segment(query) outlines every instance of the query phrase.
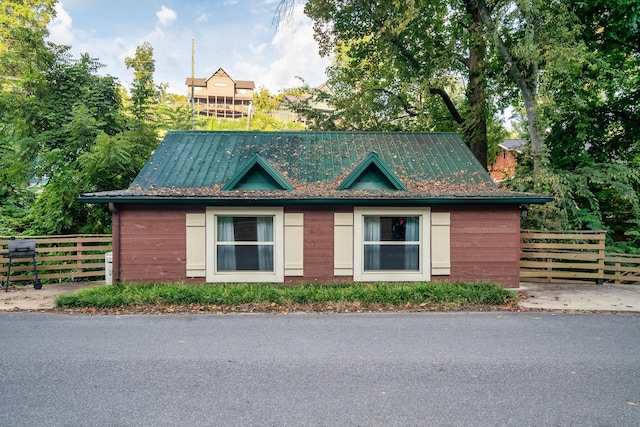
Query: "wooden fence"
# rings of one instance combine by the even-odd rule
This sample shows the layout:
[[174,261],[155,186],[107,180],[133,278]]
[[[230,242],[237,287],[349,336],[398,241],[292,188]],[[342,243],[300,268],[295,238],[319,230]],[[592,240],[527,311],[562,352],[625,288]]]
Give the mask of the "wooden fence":
[[[560,282],[564,281],[598,283],[608,282],[640,284],[640,256],[620,254],[605,254],[605,231],[584,231],[546,232],[523,230],[521,237],[520,276],[522,281]],[[38,275],[41,280],[56,281],[101,280],[105,275],[105,253],[112,250],[111,235],[68,235],[64,236],[22,236],[15,239],[35,239]],[[31,258],[12,261],[11,272],[11,282],[35,280]],[[5,284],[9,258],[0,255],[0,276]],[[9,238],[0,236],[0,253],[7,252]]]
[[[41,281],[67,281],[96,280],[104,279],[105,273],[105,253],[112,250],[111,235],[86,235],[47,236],[15,236],[16,240],[31,239],[36,240],[36,255],[38,276]],[[35,279],[32,258],[26,259],[13,259],[11,265],[11,282],[26,281],[31,281]],[[6,282],[6,277],[9,260],[6,256],[0,255],[0,277]],[[8,249],[8,242],[9,238],[0,236],[0,253],[6,253]]]
[[579,282],[602,283],[607,282],[640,284],[640,256],[617,254],[605,254],[605,231],[578,231],[546,232],[523,230],[521,237],[520,276],[522,281],[565,282]]

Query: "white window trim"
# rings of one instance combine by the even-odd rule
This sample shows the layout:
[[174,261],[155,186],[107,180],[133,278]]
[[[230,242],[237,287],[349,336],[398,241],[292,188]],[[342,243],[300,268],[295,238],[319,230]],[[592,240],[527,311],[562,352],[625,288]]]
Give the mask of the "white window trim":
[[[354,207],[354,258],[353,273],[354,281],[361,282],[366,282],[393,281],[397,282],[412,281],[429,281],[431,278],[430,274],[431,268],[430,261],[431,257],[430,250],[431,246],[430,225],[430,207],[418,208],[366,208]],[[363,242],[364,238],[364,216],[420,216],[420,269],[418,272],[412,271],[402,272],[404,271],[386,271],[364,272],[364,246]]]
[[[207,255],[206,264],[206,281],[214,283],[271,282],[273,283],[284,282],[284,237],[283,208],[233,208],[207,207],[206,212],[206,228],[207,232],[206,245],[206,251]],[[274,272],[255,271],[226,272],[216,272],[215,247],[217,227],[215,227],[217,216],[232,216],[239,217],[244,216],[248,217],[261,216],[273,216],[274,220],[274,243]]]

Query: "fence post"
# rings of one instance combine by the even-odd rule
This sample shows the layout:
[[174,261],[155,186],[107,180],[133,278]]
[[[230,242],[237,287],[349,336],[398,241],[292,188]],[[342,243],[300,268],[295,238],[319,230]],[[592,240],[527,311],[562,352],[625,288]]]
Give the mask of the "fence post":
[[598,245],[598,278],[596,283],[600,285],[604,284],[605,257],[605,231],[600,231],[598,235],[599,236]]
[[[77,249],[76,254],[77,262],[76,273],[82,273],[83,269],[82,268],[82,260],[83,248],[82,237],[77,235],[76,239],[76,243]],[[81,280],[82,275],[76,275],[78,276],[72,279],[78,280]]]

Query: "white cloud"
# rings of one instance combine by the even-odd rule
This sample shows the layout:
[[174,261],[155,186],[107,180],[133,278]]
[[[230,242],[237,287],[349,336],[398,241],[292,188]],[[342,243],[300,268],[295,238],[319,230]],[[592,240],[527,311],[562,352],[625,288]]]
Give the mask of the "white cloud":
[[177,16],[176,12],[171,9],[167,8],[166,6],[162,5],[161,10],[155,13],[158,18],[159,25],[168,26],[172,25],[175,20],[176,20]]
[[55,6],[56,14],[56,18],[49,24],[48,29],[50,34],[48,39],[57,44],[68,45],[72,45],[74,38],[74,34],[72,28],[72,19],[68,13],[64,9],[61,4],[57,3]]
[[[237,69],[242,70],[244,75],[254,75],[258,85],[264,85],[271,91],[276,91],[280,89],[298,86],[302,83],[297,77],[303,78],[308,84],[315,86],[324,82],[326,78],[325,71],[330,64],[330,60],[319,56],[317,43],[313,37],[312,21],[304,15],[303,6],[299,4],[294,9],[292,19],[287,23],[281,25],[268,47],[262,50],[268,51],[274,59],[266,67],[249,64],[245,62],[237,65]],[[249,45],[249,49],[255,49],[255,47]]]
[[202,14],[201,16],[197,18],[196,23],[204,23],[208,22],[208,15],[206,14]]
[[267,43],[263,43],[258,45],[253,45],[255,44],[251,43],[248,46],[250,51],[254,54],[258,55],[264,52],[268,45]]

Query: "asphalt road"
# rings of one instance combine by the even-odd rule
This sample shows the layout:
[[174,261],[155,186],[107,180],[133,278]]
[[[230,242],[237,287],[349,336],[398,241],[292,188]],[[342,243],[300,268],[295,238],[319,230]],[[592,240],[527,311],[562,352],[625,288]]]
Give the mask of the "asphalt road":
[[536,313],[471,313],[232,315],[86,317],[35,313],[0,313],[0,426],[482,426],[640,426],[640,316]]

